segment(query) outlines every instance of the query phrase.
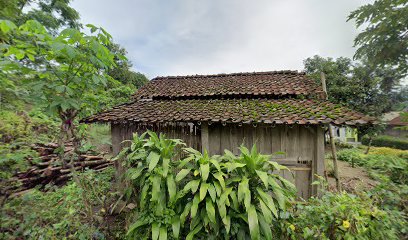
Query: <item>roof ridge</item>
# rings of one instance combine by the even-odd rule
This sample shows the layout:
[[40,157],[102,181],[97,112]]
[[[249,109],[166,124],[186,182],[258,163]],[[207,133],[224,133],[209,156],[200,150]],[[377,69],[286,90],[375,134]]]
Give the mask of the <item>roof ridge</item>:
[[237,76],[241,76],[262,75],[283,74],[289,74],[294,75],[298,74],[299,75],[305,75],[305,71],[289,70],[279,70],[277,71],[263,71],[255,72],[257,71],[251,72],[242,72],[228,73],[208,74],[203,74],[187,75],[167,76],[158,76],[152,79],[152,81],[154,80],[167,79],[176,79],[197,78],[205,78],[222,77]]

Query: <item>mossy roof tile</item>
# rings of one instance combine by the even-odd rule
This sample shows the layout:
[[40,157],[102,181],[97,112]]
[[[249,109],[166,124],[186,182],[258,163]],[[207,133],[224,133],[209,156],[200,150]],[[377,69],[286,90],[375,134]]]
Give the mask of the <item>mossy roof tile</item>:
[[150,101],[136,100],[131,103],[118,106],[108,111],[103,112],[82,120],[84,123],[101,122],[164,122],[191,121],[234,122],[238,122],[251,123],[255,122],[285,124],[317,124],[332,123],[338,125],[353,125],[373,123],[375,119],[330,102],[324,100],[302,99],[229,99],[193,99],[189,100],[154,100]]

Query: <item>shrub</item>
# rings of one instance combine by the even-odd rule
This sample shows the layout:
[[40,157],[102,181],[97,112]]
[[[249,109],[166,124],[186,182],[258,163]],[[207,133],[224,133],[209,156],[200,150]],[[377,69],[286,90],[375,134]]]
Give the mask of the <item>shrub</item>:
[[[408,150],[408,139],[404,139],[390,136],[382,135],[384,136],[379,136],[372,138],[372,142],[371,144],[372,146],[383,147],[398,148],[396,149]],[[362,138],[362,142],[364,145],[368,145],[369,143],[369,138],[365,136],[365,137]]]
[[371,170],[372,175],[379,174],[388,176],[393,182],[400,184],[408,184],[408,161],[404,159],[390,155],[367,155],[365,162],[365,167]]
[[338,160],[343,161],[345,161],[353,165],[352,166],[355,164],[360,166],[364,164],[364,159],[365,155],[358,149],[346,149],[342,150],[341,149],[338,153],[337,151],[337,156]]
[[169,232],[173,238],[192,239],[198,238],[225,239],[272,239],[272,227],[290,207],[295,191],[294,185],[280,177],[276,172],[285,168],[275,162],[269,160],[269,156],[259,154],[255,146],[250,151],[244,147],[240,147],[241,155],[237,157],[227,150],[223,156],[210,156],[206,153],[202,153],[190,148],[184,150],[189,154],[184,160],[177,159],[178,154],[175,150],[184,143],[178,140],[167,139],[162,135],[158,136],[152,132],[148,132],[149,138],[145,140],[145,134],[140,136],[135,135],[129,148],[124,149],[118,157],[125,160],[125,164],[128,169],[126,175],[130,185],[127,193],[136,200],[137,205],[135,222],[129,227],[127,235],[133,239],[138,238],[167,239]]
[[339,160],[348,162],[366,168],[371,176],[376,179],[380,179],[384,176],[386,176],[395,183],[404,184],[408,184],[408,161],[405,159],[397,156],[401,156],[405,157],[406,151],[399,150],[388,148],[374,148],[373,151],[366,155],[359,149],[348,149],[340,150],[337,155]]
[[[34,189],[23,195],[9,200],[4,206],[1,212],[0,223],[2,230],[0,234],[0,239],[103,239],[101,238],[93,238],[94,235],[103,236],[103,233],[97,229],[98,226],[88,219],[84,217],[86,210],[83,204],[82,193],[83,189],[79,187],[73,182],[69,182],[69,184],[60,188],[54,187],[49,188],[47,193]],[[113,173],[113,169],[109,168],[100,173],[96,174],[92,171],[88,171],[79,175],[82,183],[87,182],[87,185],[92,184],[92,191],[85,191],[85,195],[91,203],[96,205],[100,203],[98,199],[105,197],[110,188],[110,184]],[[100,218],[104,214],[101,213]]]
[[369,154],[382,155],[389,155],[399,157],[401,158],[408,159],[408,150],[403,150],[386,147],[372,147],[369,152]]
[[25,136],[29,131],[30,130],[28,126],[29,122],[29,117],[24,114],[23,113],[19,115],[17,113],[10,111],[0,111],[0,142],[10,142],[15,139]]
[[391,239],[400,239],[400,233],[395,226],[405,223],[404,219],[399,216],[392,215],[386,211],[378,209],[368,197],[359,197],[351,194],[343,193],[336,194],[327,192],[320,199],[316,198],[312,198],[307,202],[302,204],[298,204],[293,216],[286,224],[289,237],[293,239]]

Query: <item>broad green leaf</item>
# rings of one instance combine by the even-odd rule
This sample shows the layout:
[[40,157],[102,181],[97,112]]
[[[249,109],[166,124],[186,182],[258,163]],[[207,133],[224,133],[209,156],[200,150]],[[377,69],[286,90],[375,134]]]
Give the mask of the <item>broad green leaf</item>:
[[200,170],[203,181],[206,181],[208,179],[209,171],[209,164],[207,163],[208,164],[204,164],[200,166]]
[[200,188],[200,201],[202,201],[205,197],[207,192],[208,186],[208,184],[204,182],[202,182]]
[[167,240],[167,228],[164,226],[160,227],[160,229],[159,240]]
[[229,215],[226,216],[226,217],[221,220],[223,221],[226,231],[227,235],[228,234],[230,230],[231,224],[231,219]]
[[208,184],[207,186],[208,190],[208,192],[213,202],[215,202],[216,198],[216,192],[215,188],[212,184]]
[[271,196],[263,191],[262,189],[258,188],[257,187],[257,191],[260,198],[259,200],[261,201],[262,200],[272,212],[275,216],[277,219],[278,215],[277,210],[275,206],[274,202]]
[[211,174],[219,181],[220,185],[222,188],[223,189],[225,189],[225,183],[224,178],[220,172],[216,173]]
[[11,31],[17,28],[17,27],[12,21],[6,20],[0,20],[0,30],[4,33],[6,34]]
[[206,208],[208,216],[211,222],[216,223],[215,213],[215,209],[211,199],[210,198],[206,198]]
[[263,216],[258,214],[258,218],[260,227],[263,234],[264,239],[271,240],[273,239],[272,234],[271,228],[270,224],[267,223],[263,217]]
[[198,233],[202,228],[202,227],[201,223],[200,225],[197,225],[195,229],[194,227],[194,230],[190,231],[186,237],[186,240],[192,240],[194,239],[194,235]]
[[193,202],[191,208],[191,218],[194,218],[196,216],[198,208],[198,204],[200,203],[199,196],[196,194],[193,199]]
[[263,171],[260,171],[256,170],[256,173],[264,184],[267,189],[268,187],[268,173]]
[[137,221],[130,226],[128,231],[127,234],[128,235],[138,228],[147,224],[149,223],[144,219],[138,219]]
[[187,191],[191,190],[193,194],[194,193],[196,192],[200,183],[200,180],[199,179],[190,181],[184,186],[183,191],[185,192],[189,192]]
[[160,159],[160,155],[153,151],[151,151],[148,156],[147,159],[149,163],[149,166],[148,171],[151,172],[156,166]]
[[264,202],[265,201],[259,200],[259,204],[261,208],[262,212],[263,215],[265,220],[268,224],[272,224],[273,218],[271,210],[266,205]]
[[225,207],[225,202],[217,201],[218,211],[222,219],[223,219],[227,216],[226,205]]
[[156,176],[152,177],[152,193],[151,191],[152,196],[151,201],[155,201],[159,200],[159,196],[161,193],[161,180],[159,176]]
[[211,163],[215,166],[218,171],[221,171],[221,168],[219,162],[215,159],[210,159],[210,163]]
[[269,164],[272,165],[274,169],[279,170],[290,170],[285,166],[281,165],[274,161],[268,161]]
[[145,205],[146,200],[145,202],[145,200],[147,196],[149,188],[150,188],[150,185],[149,184],[145,184],[142,189],[140,203],[140,208],[143,209]]
[[221,196],[222,192],[222,190],[220,184],[217,182],[213,182],[213,184],[216,190],[217,194],[217,196]]
[[226,164],[228,172],[231,172],[237,168],[240,168],[245,166],[246,164],[234,162],[231,162]]
[[136,179],[140,176],[142,172],[145,168],[142,166],[138,166],[135,170],[129,173],[129,176],[131,180],[135,180]]
[[159,236],[160,232],[160,228],[159,223],[155,222],[153,223],[152,224],[152,240],[157,240]]
[[180,226],[180,218],[176,216],[174,218],[173,216],[172,223],[172,229],[174,238],[178,239],[179,238]]
[[183,169],[181,170],[180,170],[176,176],[176,181],[178,182],[185,178],[185,177],[190,171],[190,169]]
[[186,218],[191,209],[192,205],[192,202],[188,202],[184,208],[184,209],[181,215],[180,216],[180,222],[184,224]]
[[177,193],[177,190],[175,181],[173,175],[168,175],[167,178],[167,184],[169,195],[169,199],[171,202],[174,201]]
[[268,179],[270,184],[273,188],[273,191],[275,198],[277,201],[281,209],[286,209],[286,201],[288,200],[286,196],[284,194],[282,189],[276,182],[273,178],[274,177],[269,177],[269,179]]
[[248,179],[244,176],[238,186],[238,201],[241,202],[244,200],[245,196],[245,191],[249,188],[248,183]]
[[25,53],[23,51],[19,51],[19,52],[15,54],[16,58],[19,60],[23,59],[25,57]]
[[255,206],[251,205],[250,204],[248,211],[248,224],[250,232],[251,238],[253,240],[255,240],[260,239],[260,235],[259,228],[257,212]]
[[231,191],[231,193],[229,195],[232,201],[232,205],[235,210],[238,210],[239,206],[239,203],[237,198],[236,191]]
[[162,163],[163,171],[163,177],[166,177],[168,173],[169,169],[169,167],[170,159],[168,158],[163,158],[163,165]]
[[223,202],[221,203],[227,202],[229,194],[232,192],[232,188],[229,188],[225,189],[223,193],[221,195],[219,199],[219,202]]

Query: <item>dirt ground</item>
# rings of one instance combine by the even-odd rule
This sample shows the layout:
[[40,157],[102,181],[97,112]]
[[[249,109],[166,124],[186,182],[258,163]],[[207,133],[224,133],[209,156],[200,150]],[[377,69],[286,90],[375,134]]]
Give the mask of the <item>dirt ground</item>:
[[[364,169],[357,166],[353,168],[348,162],[338,161],[339,172],[342,189],[348,192],[355,193],[362,191],[368,190],[372,188],[378,184],[378,182],[370,178],[367,173]],[[336,185],[334,177],[329,177],[329,187],[332,191],[336,189]],[[332,161],[330,158],[328,161]]]

